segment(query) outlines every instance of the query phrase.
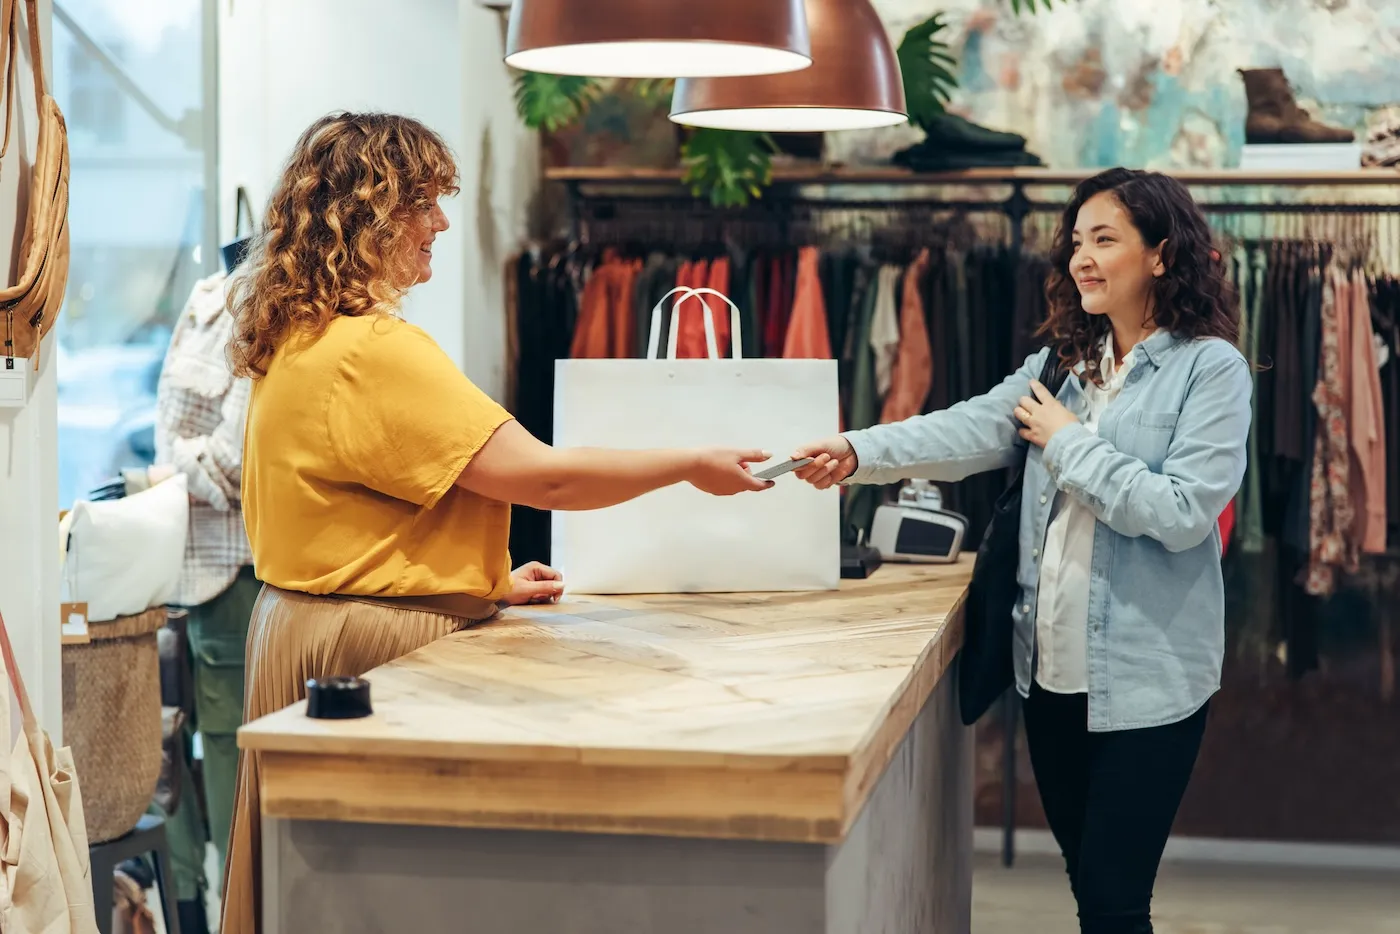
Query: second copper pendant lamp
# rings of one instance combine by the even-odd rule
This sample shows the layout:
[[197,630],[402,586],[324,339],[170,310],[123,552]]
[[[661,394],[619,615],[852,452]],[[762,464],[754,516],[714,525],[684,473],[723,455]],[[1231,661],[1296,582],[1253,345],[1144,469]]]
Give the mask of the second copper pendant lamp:
[[505,62],[518,69],[556,74],[628,78],[655,78],[771,74],[807,68],[811,62],[809,36],[803,0],[515,0],[510,10]]
[[868,0],[806,0],[805,6],[812,53],[812,67],[800,71],[762,76],[686,78],[677,81],[670,114],[673,121],[691,126],[743,130],[807,132],[875,128],[908,121],[901,71],[894,51],[878,15]]

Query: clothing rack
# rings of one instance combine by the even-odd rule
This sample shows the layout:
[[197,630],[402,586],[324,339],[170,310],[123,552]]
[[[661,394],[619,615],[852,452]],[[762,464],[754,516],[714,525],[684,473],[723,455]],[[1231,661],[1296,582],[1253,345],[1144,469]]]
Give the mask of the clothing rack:
[[[636,213],[662,211],[682,220],[740,229],[766,223],[786,232],[795,213],[944,211],[1003,215],[1010,224],[1010,248],[1018,251],[1024,244],[1024,221],[1035,214],[1056,214],[1066,201],[1032,198],[1027,189],[1069,188],[1093,173],[1038,169],[976,170],[954,173],[920,174],[898,169],[777,169],[764,196],[742,208],[716,208],[686,192],[679,171],[652,169],[569,168],[548,170],[546,177],[563,185],[568,195],[568,237],[575,242],[588,243],[590,228],[601,223],[619,224]],[[1246,172],[1226,170],[1192,170],[1168,173],[1193,189],[1239,189],[1264,187],[1289,192],[1294,198],[1271,197],[1257,201],[1197,197],[1207,214],[1248,216],[1365,215],[1400,215],[1400,173],[1386,168],[1337,172]],[[1388,198],[1311,200],[1295,198],[1318,187],[1384,191]],[[989,186],[1005,189],[1003,197],[987,197]]]
[[[757,239],[791,243],[791,234],[811,219],[840,213],[896,216],[908,222],[897,225],[931,234],[930,215],[987,215],[1003,218],[1009,225],[1007,246],[1018,259],[1026,246],[1025,223],[1031,216],[1061,213],[1068,191],[1058,200],[1032,196],[1028,189],[1070,188],[1099,170],[1067,171],[1028,168],[971,170],[954,173],[922,174],[891,168],[851,169],[776,169],[764,196],[741,208],[717,208],[687,192],[679,170],[649,169],[571,168],[548,170],[546,179],[562,184],[568,199],[568,240],[585,246],[629,237],[628,232],[647,232],[636,240],[656,241],[656,218],[700,236],[680,238],[694,243]],[[1400,216],[1400,172],[1388,168],[1334,172],[1247,172],[1232,170],[1189,170],[1169,173],[1192,189],[1205,213],[1217,216]],[[1019,710],[1011,690],[1001,704],[1003,751],[1002,863],[1009,868],[1015,860],[1016,740]],[[1311,199],[1318,188],[1381,193],[1378,197]],[[1272,188],[1257,201],[1240,199],[1241,189]],[[867,223],[867,233],[880,234],[881,228]],[[1217,197],[1208,189],[1221,189],[1227,197]],[[1000,196],[989,196],[992,187],[1001,188]]]

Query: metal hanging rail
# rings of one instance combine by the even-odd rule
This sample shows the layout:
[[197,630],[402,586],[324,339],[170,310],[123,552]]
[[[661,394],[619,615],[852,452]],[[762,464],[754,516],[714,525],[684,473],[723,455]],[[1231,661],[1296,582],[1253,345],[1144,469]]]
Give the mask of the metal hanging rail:
[[[1011,184],[1073,186],[1101,169],[1060,170],[1041,168],[974,169],[943,173],[917,173],[896,167],[775,167],[772,180],[775,184],[884,185],[916,185]],[[1190,186],[1273,186],[1400,185],[1400,170],[1378,168],[1352,170],[1291,172],[1270,170],[1206,169],[1164,170],[1168,174]],[[566,183],[620,183],[653,185],[678,184],[683,176],[679,169],[592,167],[570,167],[545,170],[545,178]]]

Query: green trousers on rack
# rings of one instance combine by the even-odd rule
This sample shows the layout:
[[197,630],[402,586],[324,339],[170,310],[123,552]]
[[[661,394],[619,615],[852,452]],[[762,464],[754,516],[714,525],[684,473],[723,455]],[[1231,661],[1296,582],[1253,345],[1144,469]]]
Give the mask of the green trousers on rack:
[[244,567],[228,590],[204,604],[188,608],[188,629],[194,673],[195,719],[190,728],[199,732],[202,741],[205,814],[201,811],[191,780],[183,787],[177,815],[166,815],[179,900],[192,900],[209,887],[203,868],[206,843],[213,841],[218,854],[218,872],[221,881],[232,817],[237,767],[236,731],[242,723],[245,655],[249,620],[261,586],[250,567]]

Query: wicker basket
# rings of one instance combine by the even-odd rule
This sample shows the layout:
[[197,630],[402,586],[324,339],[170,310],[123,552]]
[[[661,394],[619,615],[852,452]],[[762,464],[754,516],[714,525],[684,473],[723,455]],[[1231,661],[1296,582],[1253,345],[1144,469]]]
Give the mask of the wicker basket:
[[166,609],[157,607],[140,614],[89,625],[91,643],[62,646],[64,740],[71,748],[82,787],[88,838],[94,844],[118,838],[130,831],[151,803],[162,764],[162,731],[159,658],[156,633],[166,622]]

